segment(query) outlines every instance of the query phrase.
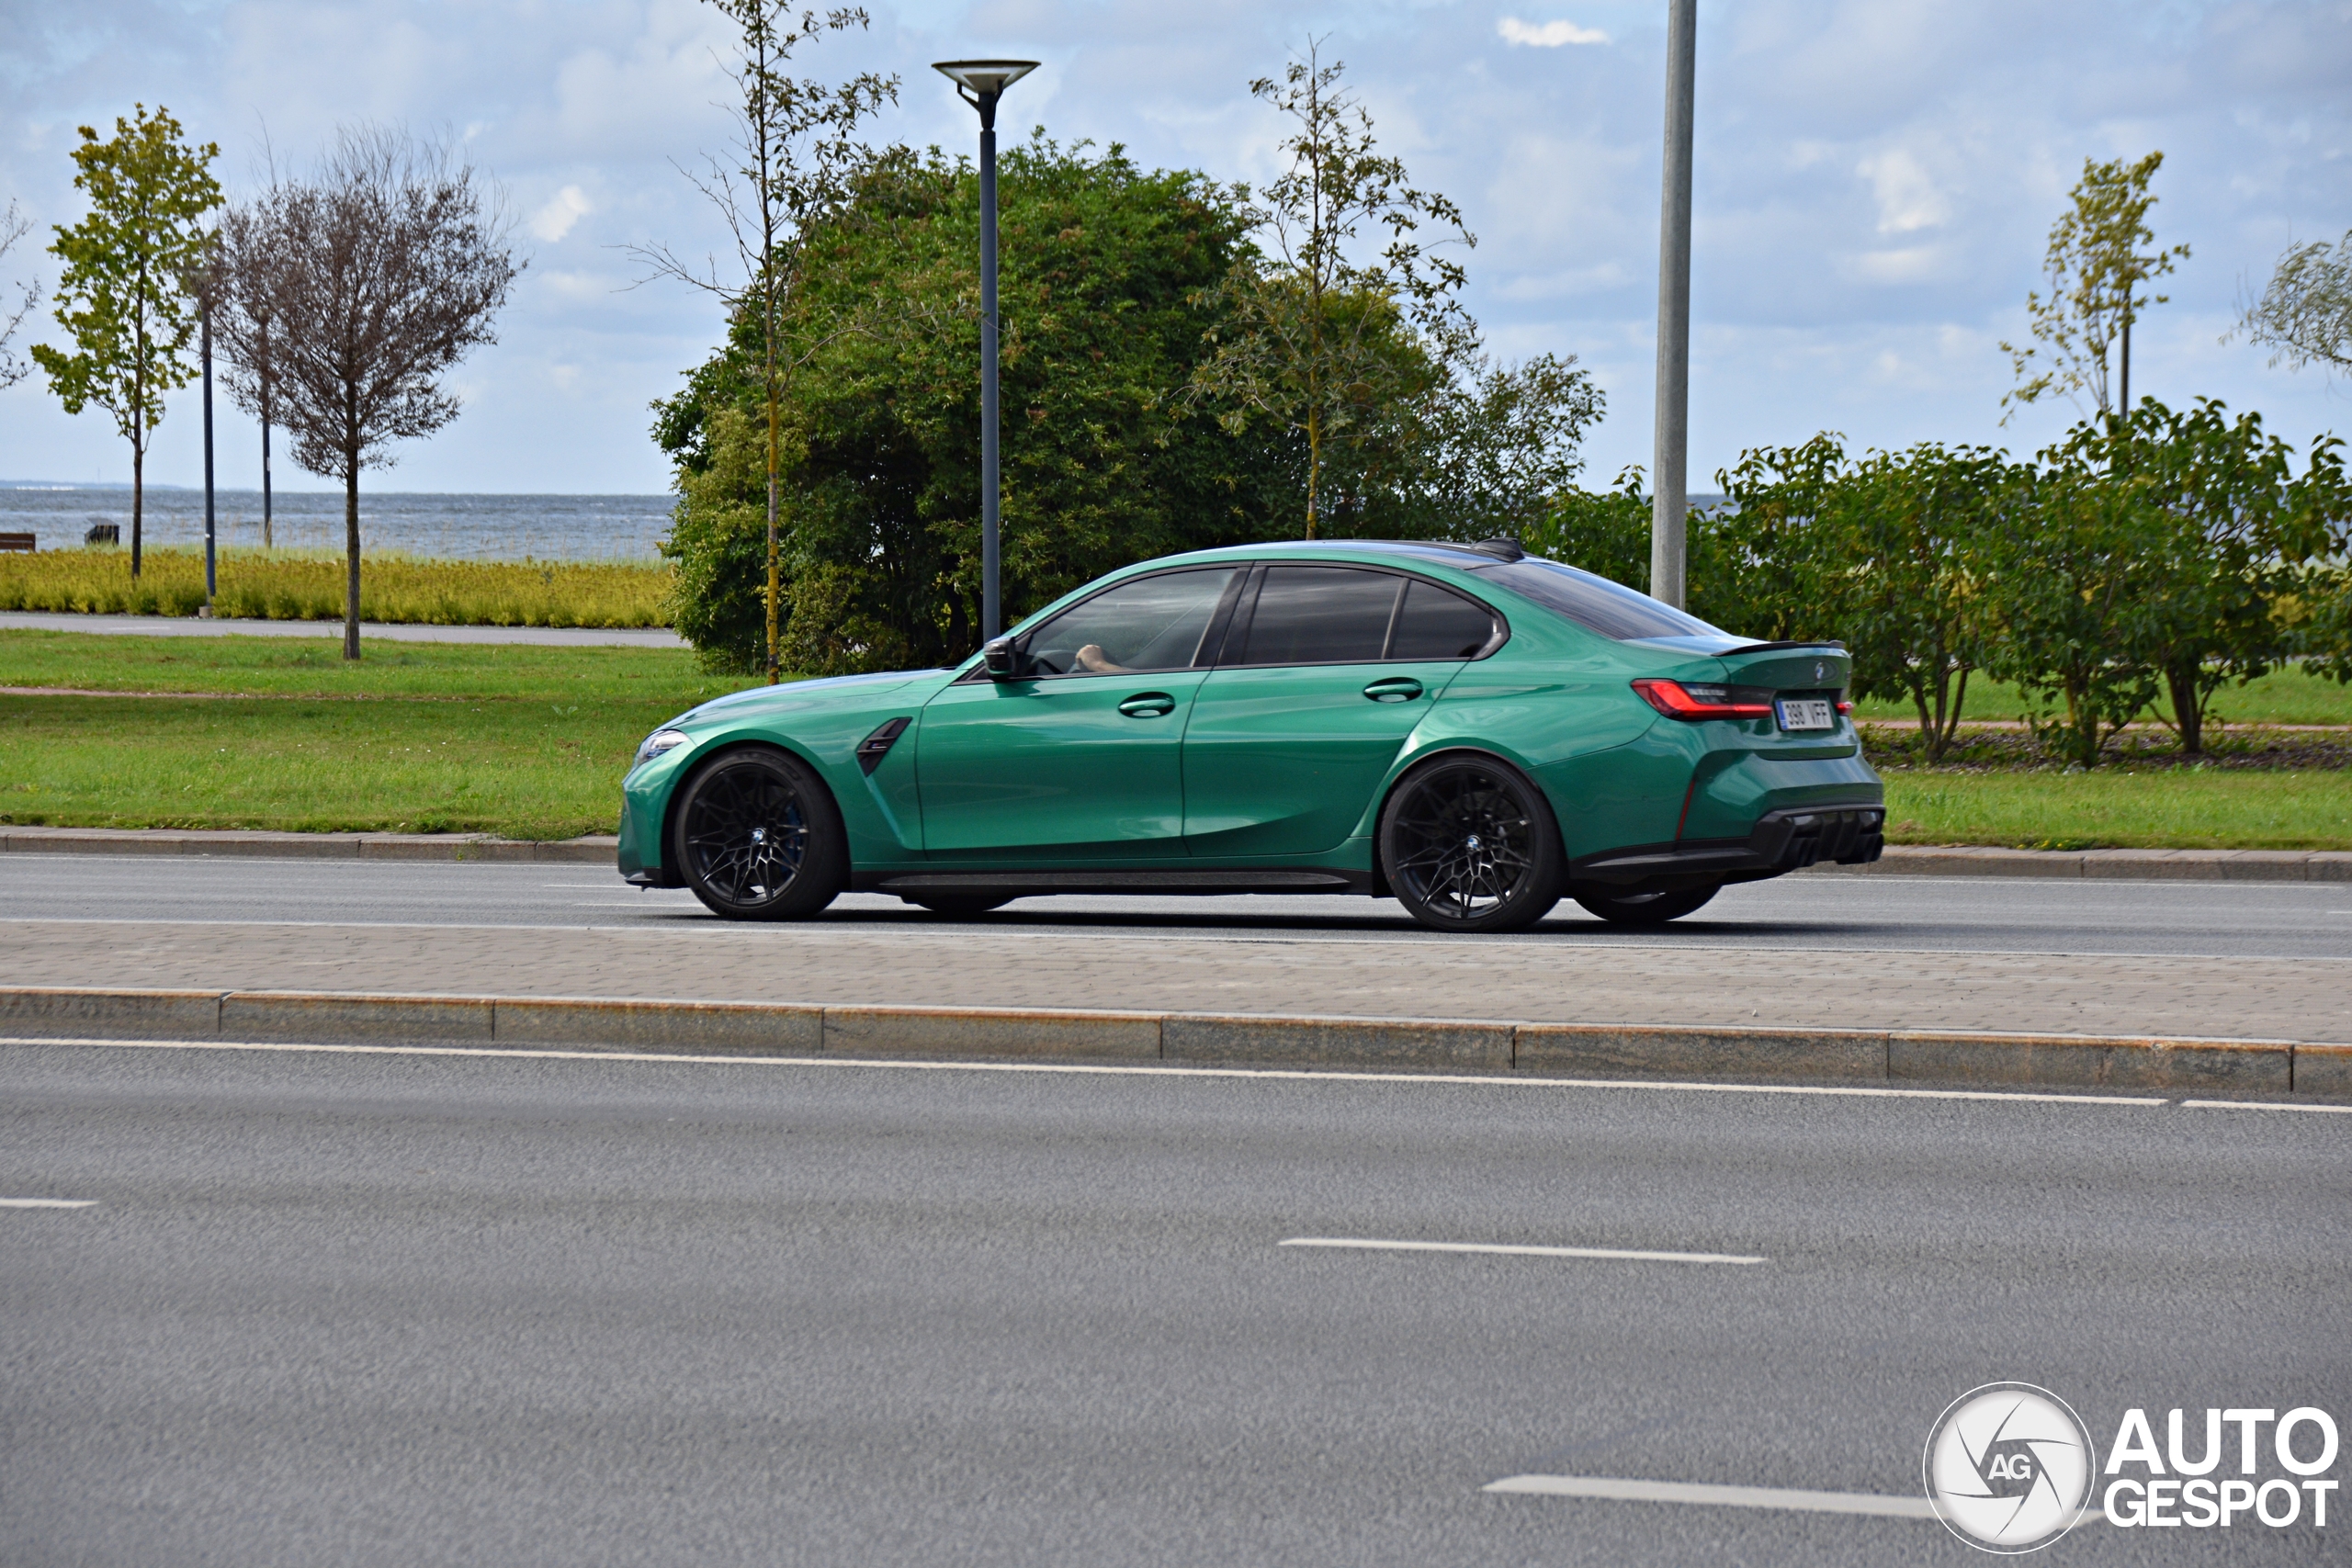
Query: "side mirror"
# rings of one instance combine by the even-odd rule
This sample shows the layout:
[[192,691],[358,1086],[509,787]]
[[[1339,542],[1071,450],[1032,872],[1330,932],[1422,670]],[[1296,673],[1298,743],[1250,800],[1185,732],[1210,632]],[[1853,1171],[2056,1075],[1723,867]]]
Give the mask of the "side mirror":
[[1007,637],[1001,637],[985,644],[982,649],[984,667],[992,681],[1009,681],[1021,678],[1025,660],[1013,639]]

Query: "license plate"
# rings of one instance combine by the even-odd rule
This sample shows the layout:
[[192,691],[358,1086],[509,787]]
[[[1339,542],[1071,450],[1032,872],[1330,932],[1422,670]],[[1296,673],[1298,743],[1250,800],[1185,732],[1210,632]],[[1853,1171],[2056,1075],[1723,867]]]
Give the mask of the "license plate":
[[1835,727],[1835,704],[1826,700],[1783,700],[1777,702],[1779,728],[1786,731],[1829,729]]

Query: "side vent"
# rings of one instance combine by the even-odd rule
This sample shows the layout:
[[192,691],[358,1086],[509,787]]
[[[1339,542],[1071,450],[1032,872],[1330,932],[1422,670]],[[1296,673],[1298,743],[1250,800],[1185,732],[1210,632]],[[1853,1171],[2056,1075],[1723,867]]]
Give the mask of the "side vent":
[[856,749],[856,756],[863,773],[869,776],[876,771],[897,740],[912,722],[910,717],[902,716],[890,719],[867,737]]

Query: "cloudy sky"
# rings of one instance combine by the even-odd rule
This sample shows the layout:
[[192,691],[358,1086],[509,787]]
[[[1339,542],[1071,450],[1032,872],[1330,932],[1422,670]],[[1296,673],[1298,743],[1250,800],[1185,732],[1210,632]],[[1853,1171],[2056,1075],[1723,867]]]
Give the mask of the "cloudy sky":
[[[2352,223],[2352,0],[1702,0],[1699,48],[1691,488],[1747,446],[1794,442],[1824,427],[1880,446],[1928,439],[2038,446],[2068,423],[2064,407],[1998,423],[2011,372],[1997,342],[2020,338],[2048,229],[2086,159],[2165,152],[2154,226],[2195,251],[2135,337],[2134,387],[2180,403],[2199,393],[2256,410],[2293,440],[2352,427],[2352,386],[2280,368],[2226,333],[2237,300],[2290,241],[2337,237]],[[342,124],[372,119],[451,132],[507,189],[530,264],[494,345],[461,368],[464,416],[369,484],[404,491],[656,492],[667,484],[645,412],[716,340],[711,304],[674,284],[631,289],[630,243],[709,247],[716,227],[671,164],[724,141],[723,27],[693,0],[0,0],[0,190],[42,227],[81,216],[69,158],[75,127],[161,101],[220,152],[232,195],[251,189],[266,136],[281,160],[306,161]],[[1418,179],[1455,197],[1476,235],[1469,302],[1501,354],[1574,353],[1597,374],[1610,412],[1587,446],[1590,485],[1650,457],[1664,6],[1656,0],[871,0],[872,32],[812,52],[812,70],[899,72],[904,88],[879,137],[966,149],[977,125],[928,61],[1001,53],[1046,62],[1007,99],[1007,127],[1125,144],[1141,162],[1259,181],[1274,170],[1280,126],[1245,85],[1321,36]],[[67,418],[38,378],[0,395],[0,479],[127,481],[128,449],[101,413]],[[192,391],[175,400],[148,468],[160,483],[200,482],[199,423]],[[257,483],[258,438],[231,412],[220,433],[223,483]],[[288,488],[327,487],[280,467]]]

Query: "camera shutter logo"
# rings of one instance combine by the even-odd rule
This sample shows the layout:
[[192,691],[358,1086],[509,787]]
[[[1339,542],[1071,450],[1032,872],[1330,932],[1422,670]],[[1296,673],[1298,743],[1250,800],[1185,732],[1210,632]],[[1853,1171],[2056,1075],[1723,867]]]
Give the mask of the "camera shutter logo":
[[1948,1407],[1931,1429],[1923,1459],[1924,1486],[1941,1520],[1962,1540],[1982,1550],[2008,1555],[2037,1551],[2062,1537],[2081,1517],[2097,1476],[2096,1453],[2087,1429],[2073,1410],[2049,1391],[2026,1383],[1999,1382],[1972,1390]]

